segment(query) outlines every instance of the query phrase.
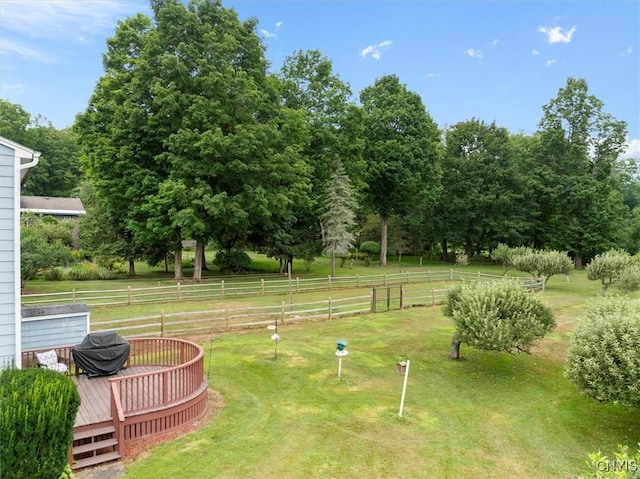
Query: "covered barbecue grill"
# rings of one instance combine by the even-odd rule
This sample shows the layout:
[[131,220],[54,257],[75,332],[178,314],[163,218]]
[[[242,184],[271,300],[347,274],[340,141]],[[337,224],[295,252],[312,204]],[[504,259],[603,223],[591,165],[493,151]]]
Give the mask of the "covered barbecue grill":
[[130,344],[114,332],[106,331],[104,332],[89,333],[80,344],[76,345],[72,349],[73,358],[76,365],[85,371],[89,377],[113,375],[123,368],[129,356],[130,348]]

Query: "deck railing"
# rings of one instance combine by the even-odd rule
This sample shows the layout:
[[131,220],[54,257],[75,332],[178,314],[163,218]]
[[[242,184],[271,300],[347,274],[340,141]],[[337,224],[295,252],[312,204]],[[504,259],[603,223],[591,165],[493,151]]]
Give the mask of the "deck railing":
[[146,365],[167,367],[155,372],[110,378],[112,413],[114,424],[122,445],[128,441],[162,433],[183,425],[200,417],[206,410],[206,404],[208,383],[204,375],[204,351],[197,345],[187,340],[163,338],[133,338],[128,340],[132,346],[128,364],[133,367]]

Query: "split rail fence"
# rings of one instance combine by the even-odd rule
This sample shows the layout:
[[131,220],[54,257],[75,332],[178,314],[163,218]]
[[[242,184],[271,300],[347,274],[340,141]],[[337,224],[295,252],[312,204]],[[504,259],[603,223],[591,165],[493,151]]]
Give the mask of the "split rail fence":
[[[370,288],[370,293],[345,297],[330,297],[314,301],[294,302],[291,294],[286,301],[276,299],[272,306],[235,306],[227,304],[217,309],[189,312],[165,313],[163,309],[154,314],[133,318],[92,321],[92,331],[113,330],[126,337],[173,336],[203,334],[287,324],[295,322],[329,320],[345,316],[355,316],[363,314],[402,309],[419,306],[433,306],[444,303],[451,283],[458,281],[491,281],[502,277],[478,273],[468,274],[453,271],[433,273],[402,273],[395,275],[381,275],[377,277],[360,277],[347,282],[348,278],[332,278],[325,283],[323,289],[338,289],[337,282],[341,289],[358,288],[352,284],[359,284],[359,288]],[[317,280],[292,281],[292,292],[316,291],[321,288]],[[525,288],[535,291],[544,289],[544,280],[535,278],[516,278]],[[236,283],[234,288],[226,288],[227,296],[217,296],[220,299],[252,294],[247,287]],[[289,285],[287,280],[285,286],[274,292],[276,285],[271,284],[271,289],[264,288],[273,295],[289,293]],[[186,287],[179,292],[182,301],[195,299],[184,292]],[[210,295],[194,296],[200,299],[217,299],[211,295],[211,284]],[[438,282],[437,287],[429,287],[428,281]],[[167,301],[165,290],[164,296],[155,302]],[[127,289],[132,298],[140,296]],[[262,283],[252,292],[262,291]],[[221,294],[221,284],[214,290]],[[152,288],[145,288],[147,296]],[[236,292],[231,295],[228,290]],[[293,289],[299,285],[301,289]]]

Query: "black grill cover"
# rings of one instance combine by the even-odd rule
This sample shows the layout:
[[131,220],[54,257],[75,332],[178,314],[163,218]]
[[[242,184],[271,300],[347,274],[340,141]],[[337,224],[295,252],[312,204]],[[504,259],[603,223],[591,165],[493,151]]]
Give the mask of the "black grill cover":
[[84,370],[89,377],[98,376],[105,376],[117,373],[124,365],[128,358],[130,350],[130,344],[116,333],[107,331],[88,334],[81,343],[72,348],[73,359],[76,365]]

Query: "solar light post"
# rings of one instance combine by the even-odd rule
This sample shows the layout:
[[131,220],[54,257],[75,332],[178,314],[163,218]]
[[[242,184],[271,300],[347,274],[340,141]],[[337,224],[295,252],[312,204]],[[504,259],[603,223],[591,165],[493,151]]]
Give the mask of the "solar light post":
[[341,379],[342,367],[342,358],[348,355],[348,351],[345,349],[347,342],[343,340],[338,340],[336,343],[336,350],[335,354],[338,358],[338,378]]
[[270,330],[275,330],[274,334],[272,334],[270,338],[274,341],[275,345],[274,359],[277,360],[277,356],[278,342],[281,339],[277,331],[277,317],[274,325],[270,325],[266,328]]

